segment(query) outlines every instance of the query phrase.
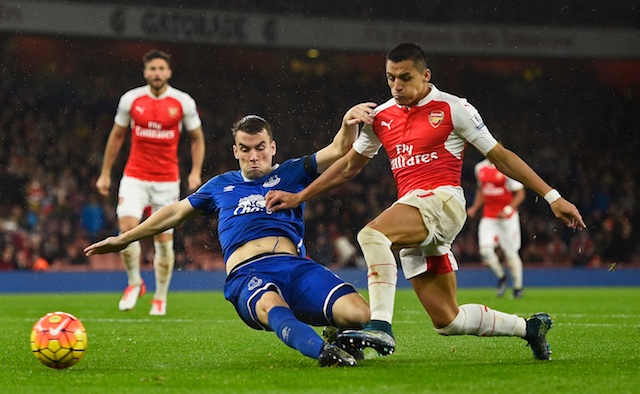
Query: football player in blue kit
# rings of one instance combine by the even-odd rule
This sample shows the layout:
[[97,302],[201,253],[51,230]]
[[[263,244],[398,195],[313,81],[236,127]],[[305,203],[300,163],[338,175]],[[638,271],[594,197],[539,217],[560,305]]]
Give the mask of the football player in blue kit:
[[271,127],[265,119],[255,115],[246,116],[234,124],[232,130],[234,139],[233,152],[239,163],[240,170],[226,172],[212,178],[191,195],[158,211],[136,227],[117,236],[109,237],[85,248],[86,256],[120,251],[130,243],[174,228],[195,215],[218,213],[218,235],[224,256],[227,275],[224,290],[225,298],[233,304],[242,320],[250,327],[260,330],[273,330],[284,343],[309,357],[317,359],[320,366],[352,366],[357,364],[356,357],[319,336],[311,326],[334,326],[342,328],[359,328],[370,320],[370,306],[351,284],[345,282],[325,267],[307,258],[303,242],[304,232],[303,205],[293,209],[274,212],[266,209],[265,194],[273,188],[295,192],[302,190],[335,161],[348,152],[357,136],[359,123],[371,123],[374,103],[363,103],[353,107],[344,115],[340,129],[329,145],[310,155],[287,160],[281,164],[273,164],[276,147]]

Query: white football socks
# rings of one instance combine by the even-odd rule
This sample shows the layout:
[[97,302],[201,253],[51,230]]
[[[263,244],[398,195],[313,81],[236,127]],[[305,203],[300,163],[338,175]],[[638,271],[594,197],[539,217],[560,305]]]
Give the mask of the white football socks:
[[526,334],[526,322],[524,318],[515,315],[493,310],[484,305],[476,304],[467,304],[459,306],[459,313],[449,325],[435,330],[442,335],[465,335],[488,336],[513,336],[524,337]]
[[139,240],[131,243],[124,249],[120,252],[128,279],[128,286],[138,286],[142,284],[142,280],[140,272],[140,266],[141,246]]
[[357,235],[357,239],[363,252],[364,257],[368,267],[368,281],[369,301],[371,312],[371,320],[381,320],[390,323],[392,322],[393,315],[398,271],[395,257],[391,250],[392,242],[382,233],[374,229],[365,226]]
[[523,289],[523,266],[522,261],[517,251],[514,252],[505,252],[505,257],[507,264],[509,267],[513,283],[513,289]]
[[153,263],[155,276],[156,288],[154,298],[155,299],[166,301],[175,262],[175,253],[173,247],[174,243],[172,238],[172,240],[165,242],[154,241],[155,254]]

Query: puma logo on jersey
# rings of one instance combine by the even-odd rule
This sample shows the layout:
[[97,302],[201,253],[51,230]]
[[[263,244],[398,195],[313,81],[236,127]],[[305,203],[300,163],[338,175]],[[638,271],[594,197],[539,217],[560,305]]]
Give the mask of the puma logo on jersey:
[[139,106],[135,106],[135,109],[139,114],[143,114],[145,110],[144,107]]
[[392,123],[394,119],[391,119],[389,122],[383,121],[380,122],[380,125],[383,126],[387,127],[389,131],[391,128],[391,123]]

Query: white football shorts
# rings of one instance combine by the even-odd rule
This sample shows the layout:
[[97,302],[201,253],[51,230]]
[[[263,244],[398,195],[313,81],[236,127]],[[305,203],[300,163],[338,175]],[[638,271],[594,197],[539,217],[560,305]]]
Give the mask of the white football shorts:
[[490,218],[482,217],[478,226],[478,241],[479,247],[492,247],[499,246],[504,251],[509,251],[518,252],[521,247],[521,232],[520,221],[518,212],[516,212],[508,218]]
[[419,210],[426,228],[429,234],[419,247],[402,249],[400,253],[400,259],[405,277],[409,279],[427,271],[428,267],[437,273],[445,273],[458,270],[458,264],[451,250],[451,245],[463,227],[467,217],[465,207],[447,191],[439,190],[425,190],[417,189],[407,194],[394,203],[394,205],[399,203],[415,207]]
[[[120,182],[118,193],[118,203],[116,211],[118,217],[120,218],[128,216],[142,219],[145,209],[149,206],[151,214],[164,207],[178,201],[180,194],[180,181],[168,182],[164,182],[146,181],[126,176],[123,176]],[[165,232],[168,233],[173,233],[173,228]]]

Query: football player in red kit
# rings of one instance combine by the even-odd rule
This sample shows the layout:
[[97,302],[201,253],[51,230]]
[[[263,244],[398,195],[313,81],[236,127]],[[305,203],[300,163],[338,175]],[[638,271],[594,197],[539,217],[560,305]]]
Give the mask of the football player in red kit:
[[[178,159],[178,146],[182,132],[187,131],[191,144],[192,169],[188,176],[188,189],[193,192],[202,184],[201,176],[205,147],[202,125],[195,102],[190,95],[169,85],[169,80],[172,75],[170,54],[153,49],[143,56],[143,75],[148,84],[128,91],[120,99],[112,128],[106,145],[101,172],[96,184],[101,195],[108,195],[111,187],[111,170],[123,144],[127,131],[131,130],[131,148],[118,191],[117,213],[120,232],[124,232],[139,224],[146,208],[150,208],[151,213],[180,199],[180,177]],[[166,315],[167,296],[175,261],[173,242],[173,228],[154,237],[154,269],[156,286],[149,315]],[[125,311],[134,308],[138,300],[147,290],[140,273],[141,246],[139,242],[134,242],[120,253],[123,260],[129,282],[119,303],[119,309]]]

